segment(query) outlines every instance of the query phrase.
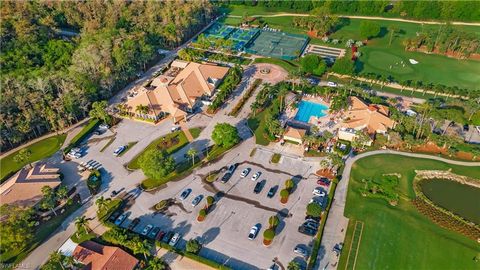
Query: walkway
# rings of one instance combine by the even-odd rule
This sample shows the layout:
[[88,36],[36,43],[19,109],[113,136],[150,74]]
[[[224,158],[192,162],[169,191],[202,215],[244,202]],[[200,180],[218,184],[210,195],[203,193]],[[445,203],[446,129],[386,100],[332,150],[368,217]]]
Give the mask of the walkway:
[[478,166],[480,170],[480,162],[469,162],[445,159],[441,157],[424,154],[420,154],[394,151],[392,150],[378,150],[360,154],[354,157],[350,157],[346,160],[341,180],[337,186],[334,198],[325,227],[323,234],[321,246],[317,262],[317,269],[325,269],[326,265],[330,265],[327,269],[332,269],[330,264],[335,264],[338,259],[332,250],[335,244],[343,242],[345,238],[346,230],[348,223],[348,218],[344,217],[344,212],[348,187],[352,166],[357,160],[374,155],[385,154],[392,154],[405,156],[415,158],[423,158],[436,160],[451,164],[465,166]]
[[186,137],[189,142],[193,142],[194,140],[194,139],[192,135],[189,130],[188,126],[187,126],[185,121],[180,121],[179,126],[180,124],[181,129],[184,133]]
[[[340,15],[336,16],[343,18],[357,19],[376,20],[381,20],[392,21],[412,23],[418,24],[441,25],[446,24],[445,22],[431,21],[423,21],[407,19],[395,18],[390,18],[371,16],[358,16]],[[311,14],[299,13],[278,13],[280,14],[262,15],[251,15],[251,17],[262,17],[266,18],[271,17],[283,17],[288,16],[303,17],[307,17]],[[455,25],[476,26],[480,26],[480,23],[476,23],[460,22],[453,21],[448,23]],[[235,15],[228,15],[227,17],[240,18],[243,16]]]

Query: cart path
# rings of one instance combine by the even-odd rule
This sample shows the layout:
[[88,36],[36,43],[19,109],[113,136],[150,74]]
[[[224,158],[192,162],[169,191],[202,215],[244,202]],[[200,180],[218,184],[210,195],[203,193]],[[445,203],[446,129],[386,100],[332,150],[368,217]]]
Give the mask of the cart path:
[[[345,18],[357,19],[376,20],[380,20],[393,21],[411,23],[421,24],[440,25],[446,24],[445,22],[433,21],[423,21],[407,19],[395,18],[391,18],[372,16],[357,16],[341,15],[337,15],[338,17]],[[283,17],[288,16],[303,17],[307,17],[311,14],[299,13],[277,13],[279,14],[263,15],[259,14],[255,15],[251,15],[251,17],[265,17],[263,18],[272,17]],[[476,26],[480,26],[480,23],[468,22],[461,22],[453,21],[449,23],[453,25]],[[237,15],[227,15],[227,17],[237,18],[241,18],[243,16]]]

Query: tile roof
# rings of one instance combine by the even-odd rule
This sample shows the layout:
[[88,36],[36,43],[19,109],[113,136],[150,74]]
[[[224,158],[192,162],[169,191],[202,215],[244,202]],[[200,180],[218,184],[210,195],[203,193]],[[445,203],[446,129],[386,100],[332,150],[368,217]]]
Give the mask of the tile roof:
[[361,129],[366,128],[368,133],[371,134],[382,132],[386,132],[389,128],[393,128],[395,125],[395,121],[391,120],[388,116],[389,112],[388,108],[382,105],[375,105],[377,104],[368,105],[358,98],[356,97],[350,97],[350,108],[345,114],[345,119],[341,126],[348,128]]
[[37,163],[31,168],[24,167],[17,173],[2,184],[0,186],[0,204],[13,204],[21,206],[32,206],[39,202],[43,196],[41,191],[42,187],[47,186],[55,188],[61,184],[60,178],[59,169],[43,163]]
[[306,130],[302,129],[292,128],[294,127],[288,127],[285,133],[284,132],[284,137],[288,137],[297,139],[302,140],[306,133]]
[[83,269],[90,270],[130,270],[135,268],[139,261],[137,259],[120,248],[111,246],[102,245],[92,241],[85,241],[77,246],[73,252],[73,257],[84,265]]

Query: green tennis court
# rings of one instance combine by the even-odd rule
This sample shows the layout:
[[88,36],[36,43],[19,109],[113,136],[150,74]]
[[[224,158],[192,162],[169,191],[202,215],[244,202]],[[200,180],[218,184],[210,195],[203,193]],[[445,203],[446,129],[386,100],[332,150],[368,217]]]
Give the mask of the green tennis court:
[[256,54],[265,56],[278,58],[286,60],[292,60],[298,57],[305,48],[308,42],[308,36],[289,34],[283,32],[279,32],[267,31],[262,30],[256,39],[247,44],[245,51],[251,54]]

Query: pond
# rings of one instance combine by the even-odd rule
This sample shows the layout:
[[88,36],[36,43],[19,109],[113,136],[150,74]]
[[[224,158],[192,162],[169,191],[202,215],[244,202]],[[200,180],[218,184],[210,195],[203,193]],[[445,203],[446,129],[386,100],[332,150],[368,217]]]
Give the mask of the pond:
[[441,179],[435,179],[431,180],[423,181],[420,184],[423,192],[428,198],[436,204],[464,218],[477,224],[480,224],[480,189],[472,186],[466,185],[453,181]]

